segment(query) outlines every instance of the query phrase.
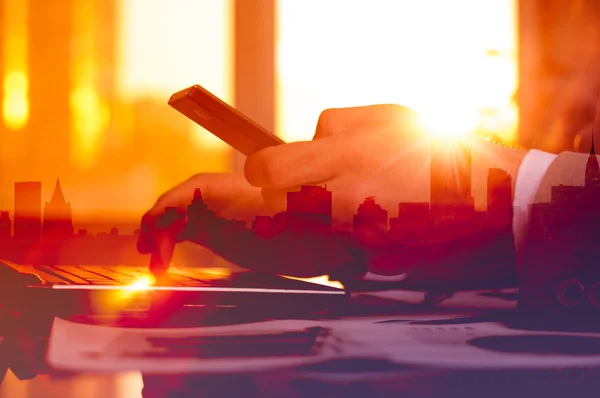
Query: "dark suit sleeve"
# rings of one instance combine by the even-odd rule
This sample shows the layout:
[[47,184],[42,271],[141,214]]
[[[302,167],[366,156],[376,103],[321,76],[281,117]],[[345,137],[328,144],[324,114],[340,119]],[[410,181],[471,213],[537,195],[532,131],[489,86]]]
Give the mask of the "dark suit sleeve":
[[[522,308],[533,310],[556,308],[558,286],[564,279],[577,278],[583,280],[587,278],[584,263],[593,257],[590,248],[595,245],[592,240],[586,243],[586,232],[591,225],[600,223],[593,221],[597,214],[594,204],[589,202],[591,190],[584,187],[588,154],[563,152],[550,164],[528,209],[526,226],[523,232],[522,249],[519,253],[518,268],[521,296],[520,304]],[[567,195],[552,202],[552,187],[561,187],[575,187]]]

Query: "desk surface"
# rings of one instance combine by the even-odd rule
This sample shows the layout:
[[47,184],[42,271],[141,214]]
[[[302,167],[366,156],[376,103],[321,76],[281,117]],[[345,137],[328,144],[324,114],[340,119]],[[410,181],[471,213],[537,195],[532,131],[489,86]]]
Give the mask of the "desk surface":
[[[361,360],[345,359],[310,365],[283,371],[273,370],[251,375],[240,374],[232,375],[181,377],[145,376],[148,397],[153,392],[158,394],[165,383],[175,383],[178,387],[206,391],[205,396],[213,396],[210,391],[219,391],[222,397],[227,389],[233,397],[240,392],[240,388],[246,396],[305,396],[404,396],[427,397],[508,396],[538,396],[542,393],[546,396],[567,392],[583,397],[592,389],[597,391],[600,373],[589,367],[584,369],[568,368],[560,365],[543,370],[535,369],[511,369],[495,370],[436,368],[393,363],[379,360]],[[499,311],[509,311],[516,306],[516,291],[510,290],[459,293],[435,307],[425,307],[421,305],[423,294],[418,292],[392,291],[353,296],[354,314],[336,320],[358,327],[375,322],[393,324],[400,324],[417,320],[423,334],[432,333],[443,327],[434,319],[453,319],[464,328],[482,321],[482,316]],[[35,380],[19,381],[10,373],[0,388],[0,398],[74,397],[95,398],[105,397],[120,398],[141,397],[142,377],[139,372],[124,372],[115,374],[78,375],[51,379],[47,376],[38,376]],[[379,313],[365,316],[376,307]]]

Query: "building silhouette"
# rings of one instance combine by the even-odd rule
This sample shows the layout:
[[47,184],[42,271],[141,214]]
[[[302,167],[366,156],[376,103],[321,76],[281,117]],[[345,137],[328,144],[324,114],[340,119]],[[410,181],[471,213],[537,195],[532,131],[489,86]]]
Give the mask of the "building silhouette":
[[405,240],[419,236],[423,236],[423,234],[427,232],[431,225],[430,218],[430,204],[426,202],[404,202],[398,204],[398,217],[394,218],[390,218],[390,234],[394,239]]
[[287,226],[287,215],[285,211],[284,212],[280,212],[271,217],[272,216],[256,216],[254,220],[252,221],[251,226],[252,231],[254,231],[257,236],[265,238],[271,238],[285,231]]
[[[577,307],[587,315],[586,308],[600,308],[598,284],[600,280],[600,246],[597,239],[600,234],[600,168],[592,139],[592,144],[584,172],[584,185],[576,186],[559,185],[550,187],[550,202],[529,204],[529,229],[527,245],[524,250],[524,264],[527,264],[527,270],[523,272],[524,277],[521,283],[522,307],[550,309],[552,303],[560,303],[560,309]],[[586,301],[591,305],[579,305]]]
[[353,232],[354,236],[359,242],[369,244],[376,244],[383,241],[388,231],[388,211],[382,208],[381,205],[377,204],[374,197],[367,197],[363,203],[358,206],[357,212],[353,217]]
[[284,211],[278,213],[274,215],[272,219],[273,221],[273,226],[275,230],[277,233],[282,232],[287,228],[287,213]]
[[512,199],[512,180],[510,174],[505,170],[493,168],[489,170],[487,180],[487,220],[488,226],[498,228],[512,225],[513,206]]
[[251,224],[251,228],[257,236],[265,238],[269,238],[275,235],[275,232],[273,224],[273,218],[269,216],[263,216],[257,215]]
[[[214,212],[210,209],[206,205],[203,200],[202,194],[200,189],[196,188],[193,194],[193,198],[187,209],[187,224],[193,228],[200,228],[204,224],[214,222],[217,218]],[[174,216],[176,216],[178,212],[173,212]]]
[[[360,250],[369,250],[371,245],[379,242],[396,243],[401,250],[413,246],[412,256],[425,255],[418,247],[440,245],[458,237],[463,248],[474,243],[488,225],[502,222],[502,226],[510,226],[512,210],[512,178],[505,170],[489,169],[487,193],[488,207],[487,212],[475,212],[471,189],[471,163],[470,146],[461,142],[453,148],[447,149],[439,145],[432,146],[431,183],[431,202],[403,202],[398,204],[398,218],[389,218],[388,210],[377,204],[374,197],[368,197],[358,206],[353,218],[352,231],[333,231],[333,193],[323,186],[301,186],[299,191],[287,193],[287,210],[271,216],[256,215],[249,229],[244,220],[226,220],[218,217],[205,203],[200,189],[195,189],[191,201],[186,208],[167,207],[156,228],[164,228],[175,222],[184,228],[185,238],[200,243],[207,240],[215,253],[225,253],[243,248],[258,252],[257,259],[282,250],[288,255],[292,249],[309,244],[313,247],[334,247],[336,241],[352,242],[358,246],[349,250],[355,254]],[[15,182],[15,200],[14,229],[16,238],[45,238],[52,237],[56,239],[44,241],[33,250],[41,257],[34,260],[50,263],[69,262],[107,263],[116,261],[121,250],[133,259],[137,253],[129,252],[140,230],[133,235],[121,235],[116,226],[95,236],[81,227],[73,240],[74,232],[71,204],[66,200],[58,178],[53,193],[44,207],[43,224],[41,214],[41,182]],[[547,229],[546,222],[560,204],[561,196],[569,203],[574,187],[553,187],[554,203],[541,205],[533,210],[534,218],[541,212],[542,227]],[[586,171],[586,187],[600,192],[600,168],[593,149]],[[11,225],[10,215],[3,212],[0,216],[0,237],[9,238]],[[23,252],[32,252],[30,243],[24,242]],[[276,238],[266,242],[257,238]],[[126,244],[132,245],[129,249],[123,250]],[[295,234],[297,230],[308,234]],[[440,249],[438,257],[445,253]]]
[[41,235],[41,182],[15,182],[14,189],[14,236],[18,238],[36,239],[40,239]]
[[292,192],[287,192],[287,209],[286,213],[287,223],[287,228],[292,230],[303,231],[312,230],[316,232],[323,233],[331,232],[332,228],[332,192],[328,191],[326,187],[316,186],[302,186],[300,191]]
[[600,167],[595,151],[594,138],[592,133],[592,140],[590,153],[586,164],[585,177],[585,186],[589,187],[600,186]]
[[448,214],[457,209],[470,210],[472,211],[474,207],[474,201],[471,192],[471,147],[469,141],[443,142],[438,142],[434,141],[431,145],[430,204],[432,212],[436,216]]
[[72,211],[70,203],[66,202],[60,183],[60,179],[57,179],[54,191],[49,202],[46,202],[44,209],[44,215],[42,231],[42,238],[65,239],[73,236],[74,232],[72,217]]
[[0,239],[9,239],[11,236],[12,223],[8,211],[1,211],[0,214]]
[[560,185],[551,187],[551,200],[547,203],[537,203],[529,205],[529,215],[530,233],[534,238],[549,241],[557,240],[567,247],[568,243],[579,244],[590,239],[595,239],[600,231],[600,173],[600,169],[593,142],[586,165],[584,181],[584,186],[572,186]]

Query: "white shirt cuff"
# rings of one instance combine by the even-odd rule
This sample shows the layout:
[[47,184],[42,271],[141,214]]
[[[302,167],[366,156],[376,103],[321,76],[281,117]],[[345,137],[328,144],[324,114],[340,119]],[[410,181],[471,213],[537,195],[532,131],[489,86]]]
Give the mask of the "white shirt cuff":
[[514,208],[513,223],[513,231],[515,247],[517,255],[522,252],[523,245],[525,237],[527,224],[527,215],[528,205],[533,202],[543,179],[552,162],[555,160],[558,155],[536,150],[531,150],[524,158],[519,168],[515,185],[515,189],[513,203]]

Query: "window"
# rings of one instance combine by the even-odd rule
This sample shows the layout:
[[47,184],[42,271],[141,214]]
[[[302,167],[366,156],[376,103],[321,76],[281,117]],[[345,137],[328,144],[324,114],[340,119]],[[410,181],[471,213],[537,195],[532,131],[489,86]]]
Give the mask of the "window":
[[287,140],[311,139],[320,110],[327,108],[363,105],[378,103],[396,103],[411,107],[423,113],[427,126],[439,133],[475,128],[482,134],[492,134],[510,143],[516,139],[517,111],[512,99],[517,83],[516,36],[513,0],[459,0],[450,2],[443,0],[383,0],[361,1],[337,0],[317,1],[278,0],[279,28],[277,65],[278,71],[278,132]]

